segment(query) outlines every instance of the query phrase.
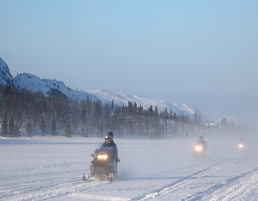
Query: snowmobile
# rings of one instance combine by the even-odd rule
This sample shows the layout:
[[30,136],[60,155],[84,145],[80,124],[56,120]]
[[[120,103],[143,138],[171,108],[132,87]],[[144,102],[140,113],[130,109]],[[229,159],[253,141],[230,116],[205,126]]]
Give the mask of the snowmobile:
[[88,174],[84,174],[83,179],[85,181],[92,177],[94,177],[99,181],[113,181],[114,179],[114,177],[117,172],[117,166],[113,158],[113,154],[110,148],[111,147],[105,147],[100,150],[100,148],[102,144],[100,144],[97,149],[96,148],[94,155],[93,152],[90,156],[94,158],[91,162],[90,167],[90,173]]
[[240,149],[244,149],[245,145],[244,147],[244,141],[242,137],[241,137],[239,142],[238,145],[239,150]]
[[194,147],[193,154],[193,158],[198,159],[204,159],[206,154],[206,151],[203,145],[199,143],[197,143]]
[[240,142],[238,145],[239,150],[240,149],[244,149],[244,144]]

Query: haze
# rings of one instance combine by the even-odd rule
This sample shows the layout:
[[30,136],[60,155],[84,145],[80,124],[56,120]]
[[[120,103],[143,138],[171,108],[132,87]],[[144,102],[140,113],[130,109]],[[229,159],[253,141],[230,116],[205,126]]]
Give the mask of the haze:
[[245,146],[243,150],[238,149],[239,135],[226,133],[222,134],[204,134],[208,147],[205,160],[195,160],[192,156],[193,147],[199,137],[199,133],[178,137],[167,136],[166,139],[135,138],[126,136],[120,138],[114,133],[116,143],[119,151],[118,173],[114,182],[95,181],[93,178],[86,182],[82,180],[83,173],[90,173],[89,165],[92,159],[90,155],[105,138],[91,137],[87,138],[74,135],[71,139],[60,136],[41,136],[13,138],[0,138],[0,144],[2,148],[0,162],[0,184],[1,188],[0,199],[8,201],[16,200],[20,201],[24,200],[79,201],[92,200],[96,201],[111,200],[127,201],[138,200],[158,200],[162,201],[181,200],[200,200],[204,201],[217,200],[257,200],[258,191],[257,144],[257,135],[245,134]]
[[56,79],[64,82],[67,86],[84,90],[100,89],[146,96],[150,98],[162,99],[169,102],[177,102],[190,104],[198,108],[212,120],[225,116],[233,116],[258,128],[258,115],[257,111],[258,94],[257,90],[258,82],[257,66],[258,62],[258,20],[258,1],[122,1],[78,1],[61,0],[29,1],[0,0],[0,34],[1,38],[0,55],[8,65],[12,74],[27,72],[43,78]]

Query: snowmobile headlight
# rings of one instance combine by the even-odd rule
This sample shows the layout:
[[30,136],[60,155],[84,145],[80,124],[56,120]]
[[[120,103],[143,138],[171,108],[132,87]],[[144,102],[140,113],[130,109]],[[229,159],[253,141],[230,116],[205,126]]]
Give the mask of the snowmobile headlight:
[[198,152],[202,151],[203,147],[202,149],[202,146],[198,145],[196,146],[195,147],[195,151],[199,151]]
[[244,146],[241,142],[238,146],[239,148],[243,148]]
[[105,154],[101,155],[97,155],[97,158],[100,160],[105,160],[109,157]]

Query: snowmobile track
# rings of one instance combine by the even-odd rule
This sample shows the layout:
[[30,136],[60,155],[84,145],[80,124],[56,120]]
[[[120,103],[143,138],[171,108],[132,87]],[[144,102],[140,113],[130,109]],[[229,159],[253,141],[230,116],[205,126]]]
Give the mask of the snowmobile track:
[[[75,193],[82,190],[87,190],[93,189],[100,186],[104,186],[109,184],[109,182],[93,182],[86,184],[88,183],[83,182],[79,179],[73,179],[73,180],[69,178],[70,179],[56,179],[51,181],[45,182],[47,181],[43,181],[44,185],[44,188],[42,188],[42,182],[40,181],[37,182],[41,185],[34,185],[34,182],[29,184],[21,183],[17,184],[20,186],[21,185],[25,187],[19,190],[14,190],[10,193],[4,193],[4,189],[2,187],[1,189],[2,193],[0,193],[0,200],[6,201],[10,201],[14,200],[19,201],[25,200],[29,201],[36,200],[45,200],[57,197],[60,197],[60,195],[65,196],[72,193]],[[8,186],[3,187],[8,189]]]
[[216,184],[210,187],[206,190],[201,192],[199,192],[189,198],[187,198],[188,201],[195,200],[198,198],[198,200],[203,200],[207,201],[212,200],[250,200],[256,196],[257,196],[255,200],[257,200],[258,198],[257,193],[258,195],[258,168],[256,168],[252,170],[234,177],[227,179],[225,183],[222,183]]
[[229,164],[239,163],[242,160],[235,159],[230,160],[232,161],[228,161],[225,163],[220,163],[204,169],[188,176],[171,183],[164,186],[155,190],[150,193],[146,193],[140,196],[135,197],[130,200],[145,200],[156,199],[176,190],[182,188],[186,185],[192,182],[197,179],[201,178],[205,176],[209,173],[217,170],[221,168],[221,166],[225,166]]
[[[64,163],[59,163],[47,166],[39,166],[26,168],[22,168],[10,169],[7,171],[1,171],[1,180],[8,180],[13,181],[0,186],[0,200],[6,201],[17,200],[15,201],[26,200],[44,200],[53,198],[57,197],[61,195],[64,196],[71,193],[76,192],[87,189],[91,189],[103,185],[108,185],[104,182],[92,182],[87,184],[81,180],[81,176],[78,176],[74,171],[66,168],[75,166],[79,166],[83,163],[77,162],[66,162]],[[63,178],[62,175],[67,175],[65,174],[69,173],[70,177]],[[31,178],[29,183],[27,179],[23,180],[23,177]],[[43,173],[36,171],[38,170],[44,170]],[[45,175],[42,177],[43,174]]]

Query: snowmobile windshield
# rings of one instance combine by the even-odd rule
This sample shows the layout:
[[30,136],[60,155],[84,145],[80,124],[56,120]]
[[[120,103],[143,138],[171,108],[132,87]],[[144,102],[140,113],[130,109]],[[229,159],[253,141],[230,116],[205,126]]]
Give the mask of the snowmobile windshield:
[[101,147],[103,143],[99,143],[99,144],[96,150],[99,150]]
[[100,151],[102,151],[106,152],[111,156],[113,156],[114,152],[113,148],[111,147],[105,147],[101,146],[104,144],[102,143],[100,143],[97,148],[95,152],[96,153]]

